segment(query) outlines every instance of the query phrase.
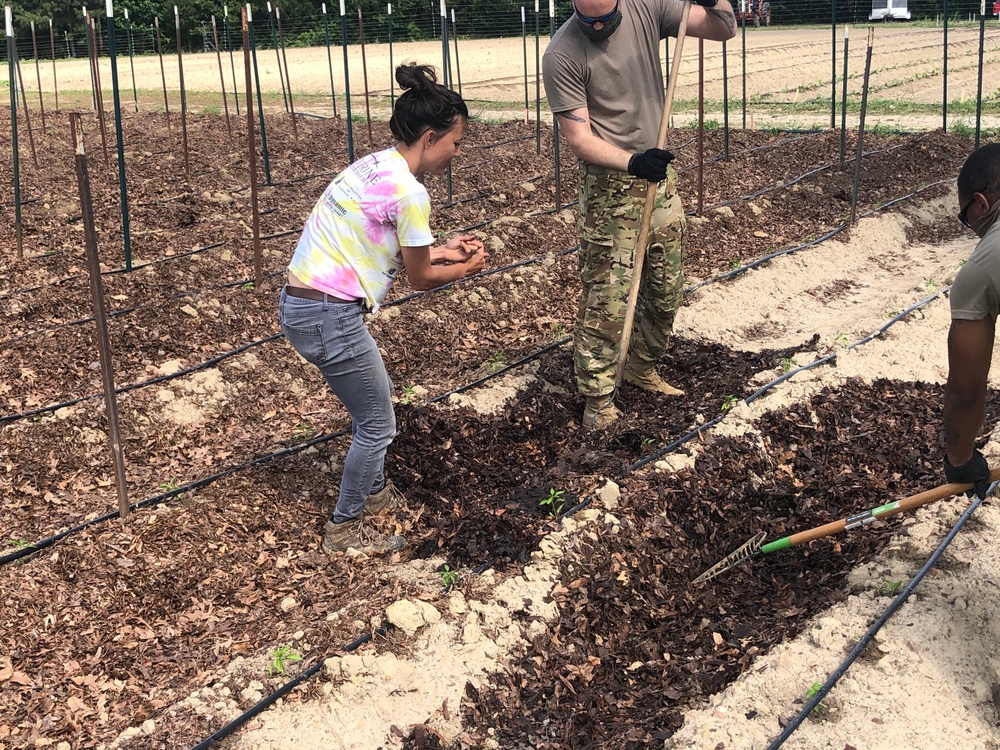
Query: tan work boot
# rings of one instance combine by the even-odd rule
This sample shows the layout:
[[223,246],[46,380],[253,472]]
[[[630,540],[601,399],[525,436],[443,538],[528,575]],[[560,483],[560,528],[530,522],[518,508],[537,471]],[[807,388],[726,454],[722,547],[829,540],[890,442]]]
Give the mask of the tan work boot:
[[395,510],[401,507],[405,504],[406,500],[405,496],[397,489],[391,481],[387,480],[385,485],[381,491],[369,495],[362,511],[362,515],[377,516],[387,511]]
[[350,548],[356,549],[367,554],[383,554],[392,552],[402,549],[407,542],[403,536],[389,536],[376,531],[363,520],[362,516],[348,521],[336,524],[331,521],[326,521],[321,549],[328,553],[345,552]]
[[684,391],[674,387],[662,379],[655,370],[655,364],[630,361],[626,366],[623,375],[623,380],[644,390],[668,396],[678,396],[683,395]]
[[595,430],[605,429],[615,422],[622,414],[614,404],[613,395],[608,396],[588,397],[582,420],[584,428]]

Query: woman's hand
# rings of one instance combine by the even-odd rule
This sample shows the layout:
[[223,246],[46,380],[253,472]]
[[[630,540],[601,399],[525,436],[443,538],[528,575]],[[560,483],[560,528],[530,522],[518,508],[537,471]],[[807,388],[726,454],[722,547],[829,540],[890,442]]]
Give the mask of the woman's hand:
[[442,252],[440,256],[440,260],[448,262],[464,262],[470,259],[474,255],[478,253],[482,253],[484,258],[489,256],[485,253],[484,244],[472,235],[456,235],[448,240],[441,248]]

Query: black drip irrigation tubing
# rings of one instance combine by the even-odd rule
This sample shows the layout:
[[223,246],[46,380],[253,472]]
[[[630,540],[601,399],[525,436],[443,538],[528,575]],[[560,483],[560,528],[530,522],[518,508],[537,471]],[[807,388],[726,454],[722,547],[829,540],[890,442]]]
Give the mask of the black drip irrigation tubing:
[[[795,718],[788,724],[777,738],[768,746],[767,750],[777,750],[812,713],[850,667],[864,651],[880,630],[910,596],[929,571],[935,564],[965,524],[986,498],[976,497],[914,577],[866,631],[850,653],[806,704]],[[1000,482],[992,482],[984,497],[990,497],[995,491]]]
[[[165,256],[133,266],[131,271],[136,271],[146,267],[194,255],[223,246],[225,242],[219,242],[170,256]],[[76,274],[71,276],[64,277],[48,283],[14,290],[4,293],[0,292],[0,299],[18,294],[22,294],[34,292],[49,286],[59,286],[82,278],[86,278],[86,274]],[[100,272],[102,276],[107,276],[128,273],[128,269],[122,267]]]
[[[287,683],[242,714],[205,740],[195,746],[191,750],[206,750],[239,728],[303,682],[316,674],[327,657],[324,657],[308,670]],[[722,421],[725,415],[723,413],[649,456],[633,464],[620,473],[616,478],[620,479],[641,468],[654,460],[696,437],[706,430]],[[745,403],[749,403],[795,374],[832,360],[836,357],[834,353],[784,375],[774,380],[744,400]],[[911,306],[888,322],[875,332],[853,344],[847,349],[852,349],[867,343],[914,310],[928,303],[940,295],[936,294]],[[813,701],[802,710],[795,726],[810,715],[811,711],[826,694],[843,672],[835,674],[821,692],[814,696]],[[930,567],[981,501],[977,500],[960,520],[952,532],[925,567]],[[894,612],[898,608],[926,572],[922,570],[890,608]],[[590,505],[593,501],[592,497],[588,497],[560,515],[559,520],[569,517]],[[571,336],[561,340],[530,356],[532,360],[545,351],[561,346],[571,340]],[[471,569],[472,574],[480,574],[492,566],[493,560]],[[498,372],[481,380],[486,380],[525,363],[526,359],[510,365]],[[893,612],[886,613],[871,633],[871,638]],[[867,640],[863,645],[859,645],[849,658],[852,662],[866,645]],[[774,750],[788,737],[781,737],[777,743],[767,749]],[[474,383],[452,392],[455,393],[473,387]],[[451,394],[435,398],[431,403],[441,400]],[[842,665],[844,673],[849,663],[845,662],[846,666]],[[991,491],[1000,483],[994,483]],[[786,729],[788,736],[792,732]],[[0,558],[0,566],[4,562]]]
[[[191,750],[207,750],[230,735],[248,721],[261,713],[300,684],[317,674],[323,667],[326,659],[322,659],[271,694],[256,704],[246,712],[195,746]],[[350,653],[372,640],[376,636],[384,636],[388,631],[388,627],[380,626],[370,633],[364,635],[344,647],[342,651]]]
[[[281,338],[280,332],[255,340],[196,365],[171,374],[117,388],[115,393],[122,393],[187,375],[241,353],[246,350]],[[743,266],[684,289],[686,295],[708,284],[734,277],[777,257],[796,252],[815,246],[846,229],[849,225],[845,224],[807,243],[770,254]],[[0,424],[40,415],[102,396],[103,392],[93,394],[19,413],[0,415]],[[491,269],[450,283],[431,291],[438,291],[463,283],[525,265],[538,262],[546,256],[537,256],[532,258],[515,262],[496,269]],[[944,180],[930,184],[910,193],[893,199],[862,214],[859,218],[864,218],[948,181]],[[424,295],[429,292],[416,292],[388,303],[384,307],[398,305]],[[578,250],[577,245],[557,253],[558,257]],[[247,282],[232,282],[234,286]],[[489,223],[484,222],[471,228]]]
[[[157,505],[175,497],[203,488],[215,482],[240,472],[302,451],[308,448],[351,434],[351,426],[313,438],[305,442],[276,451],[227,468],[217,473],[137,502],[129,506],[131,512]],[[42,550],[71,535],[119,517],[118,509],[81,523],[33,543],[29,544],[0,557],[0,567]],[[538,358],[552,350],[560,347],[571,341],[571,337],[564,337],[529,354],[524,357],[470,383],[458,387],[432,399],[427,403],[436,403],[485,383]]]

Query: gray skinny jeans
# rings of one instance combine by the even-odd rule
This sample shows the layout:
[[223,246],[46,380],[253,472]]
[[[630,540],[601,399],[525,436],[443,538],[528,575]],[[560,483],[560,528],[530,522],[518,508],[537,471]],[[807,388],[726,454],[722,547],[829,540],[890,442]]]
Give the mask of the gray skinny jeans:
[[391,400],[392,384],[375,341],[368,331],[363,318],[362,304],[312,300],[290,296],[282,289],[279,305],[279,322],[288,341],[303,358],[318,367],[332,390],[351,414],[353,438],[345,460],[338,502],[331,518],[334,522],[342,522],[359,516],[373,487],[380,487],[384,482],[384,456],[396,433],[395,417]]

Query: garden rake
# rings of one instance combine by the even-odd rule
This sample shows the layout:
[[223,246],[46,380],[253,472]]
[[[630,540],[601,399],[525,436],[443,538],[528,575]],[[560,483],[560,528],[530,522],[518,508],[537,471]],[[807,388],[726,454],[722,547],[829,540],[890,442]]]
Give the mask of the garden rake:
[[[968,491],[974,485],[950,483],[896,501],[890,502],[827,524],[810,529],[764,544],[766,533],[760,532],[695,579],[694,583],[706,582],[742,563],[757,557],[797,546],[844,531],[850,531],[873,523],[876,519],[884,518]],[[1000,481],[1000,468],[990,472],[990,482]]]

